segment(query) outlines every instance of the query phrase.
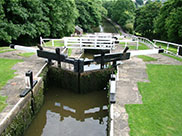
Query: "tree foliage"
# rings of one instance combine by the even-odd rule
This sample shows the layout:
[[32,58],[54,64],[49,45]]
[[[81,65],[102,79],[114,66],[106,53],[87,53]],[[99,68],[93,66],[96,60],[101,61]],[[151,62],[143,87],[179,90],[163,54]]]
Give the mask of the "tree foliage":
[[92,32],[92,28],[96,27],[100,25],[102,19],[102,15],[106,14],[106,10],[102,7],[102,2],[97,0],[75,0],[77,7],[77,8],[79,12],[79,16],[76,21],[76,24],[83,28],[84,31],[87,32]]
[[0,3],[0,41],[2,42],[11,43],[12,41],[20,43],[29,44],[33,42],[37,42],[40,36],[49,37],[47,36],[56,37],[61,37],[65,35],[70,34],[74,29],[75,20],[77,16],[77,12],[74,0],[35,0],[1,0]]
[[139,33],[143,36],[150,38],[154,38],[155,34],[156,34],[154,30],[154,21],[158,15],[160,11],[161,5],[161,3],[159,2],[151,2],[149,3],[144,6],[143,6],[136,10],[136,16],[134,26],[135,31]]
[[134,31],[133,30],[134,16],[135,9],[135,5],[133,1],[129,0],[118,0],[116,1],[108,1],[104,2],[104,6],[108,11],[108,17],[110,17],[110,18],[121,26],[122,26],[122,28],[130,32]]
[[163,7],[161,9],[160,14],[157,19],[155,23],[155,29],[157,33],[158,33],[160,37],[159,37],[160,39],[169,41],[178,43],[182,43],[182,9],[182,0],[168,0],[168,1],[164,3]]

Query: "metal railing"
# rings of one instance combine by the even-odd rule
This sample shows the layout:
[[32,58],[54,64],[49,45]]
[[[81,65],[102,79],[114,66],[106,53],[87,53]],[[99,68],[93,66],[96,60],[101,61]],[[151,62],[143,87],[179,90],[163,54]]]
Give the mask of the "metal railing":
[[180,49],[182,49],[182,45],[170,42],[158,40],[153,40],[155,44],[157,43],[161,43],[166,45],[165,52],[178,56],[180,56],[181,58],[182,54],[180,54]]

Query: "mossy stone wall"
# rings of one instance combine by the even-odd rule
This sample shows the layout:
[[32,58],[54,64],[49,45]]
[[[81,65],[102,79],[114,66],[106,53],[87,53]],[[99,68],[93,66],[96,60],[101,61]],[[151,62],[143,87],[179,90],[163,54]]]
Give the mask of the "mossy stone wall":
[[[101,70],[97,70],[88,72],[84,72],[80,74],[80,83],[79,80],[78,73],[73,72],[59,68],[55,67],[50,67],[48,71],[47,77],[49,85],[71,90],[72,91],[80,93],[85,93],[90,92],[96,90],[102,90],[106,87],[108,82],[110,78],[110,74],[115,70],[111,68]],[[78,88],[80,84],[80,92]]]
[[35,102],[34,105],[35,114],[34,115],[31,109],[31,105],[30,98],[26,103],[25,101],[24,105],[17,114],[13,120],[10,124],[4,131],[1,135],[2,136],[21,136],[31,123],[36,114],[40,109],[43,103],[44,98],[43,91],[43,81],[40,86],[39,84],[39,86],[35,89],[37,89],[39,90],[35,92],[34,97]]

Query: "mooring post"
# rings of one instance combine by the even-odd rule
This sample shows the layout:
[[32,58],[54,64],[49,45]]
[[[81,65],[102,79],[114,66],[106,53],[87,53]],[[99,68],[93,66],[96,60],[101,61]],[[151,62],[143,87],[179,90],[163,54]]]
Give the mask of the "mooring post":
[[101,55],[101,65],[100,69],[104,69],[104,58],[105,54],[102,50]]
[[58,59],[57,63],[58,61],[58,67],[61,68],[61,64],[60,55],[60,48],[57,48],[55,49]]

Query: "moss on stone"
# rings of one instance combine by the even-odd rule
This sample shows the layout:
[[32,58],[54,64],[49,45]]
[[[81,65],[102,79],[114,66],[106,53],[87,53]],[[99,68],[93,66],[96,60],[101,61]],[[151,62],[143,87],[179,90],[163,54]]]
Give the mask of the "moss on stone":
[[[28,127],[32,121],[35,115],[36,114],[32,114],[31,106],[31,102],[29,101],[23,109],[21,110],[20,111],[15,118],[11,123],[4,131],[1,135],[2,136],[19,136],[23,135],[24,132]],[[37,113],[40,109],[43,103],[44,96],[43,93],[43,87],[41,87],[39,91],[34,95],[35,101],[35,113]]]

